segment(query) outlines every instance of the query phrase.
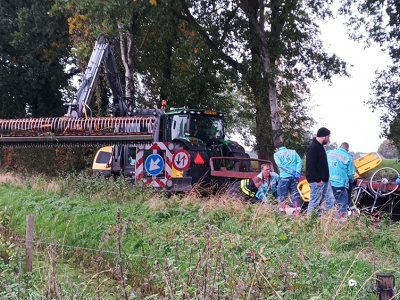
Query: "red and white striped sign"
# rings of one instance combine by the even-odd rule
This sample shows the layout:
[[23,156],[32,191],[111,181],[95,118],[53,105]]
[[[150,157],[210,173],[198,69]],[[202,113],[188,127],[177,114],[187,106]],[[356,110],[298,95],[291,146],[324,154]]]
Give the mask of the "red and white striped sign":
[[[172,178],[172,154],[168,146],[171,144],[167,142],[156,142],[152,144],[143,146],[139,150],[139,147],[136,148],[136,161],[135,182],[142,180],[146,186],[159,187],[165,187],[168,180]],[[144,150],[152,150],[155,155],[159,150],[165,151],[165,157],[164,155],[165,161],[165,171],[164,178],[157,178],[154,176],[151,178],[143,178],[144,158]]]

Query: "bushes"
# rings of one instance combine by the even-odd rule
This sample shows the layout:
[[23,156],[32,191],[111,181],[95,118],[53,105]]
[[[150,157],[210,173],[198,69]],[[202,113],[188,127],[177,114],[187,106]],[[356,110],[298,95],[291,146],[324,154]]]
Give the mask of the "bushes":
[[15,170],[21,172],[25,172],[29,174],[43,174],[49,176],[54,176],[65,172],[69,173],[73,172],[78,173],[82,171],[91,172],[91,166],[95,152],[93,148],[80,148],[60,147],[58,148],[19,148],[15,149],[11,148],[3,148],[0,157],[2,167],[9,170]]

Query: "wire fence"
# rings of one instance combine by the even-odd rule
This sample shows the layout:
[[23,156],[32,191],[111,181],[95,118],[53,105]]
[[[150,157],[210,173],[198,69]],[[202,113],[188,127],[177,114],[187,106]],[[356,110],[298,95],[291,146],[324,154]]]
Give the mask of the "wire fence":
[[[387,274],[378,274],[376,277],[377,284],[376,287],[371,286],[365,289],[363,294],[358,297],[352,299],[359,300],[364,299],[370,296],[374,295],[378,295],[378,300],[394,300],[393,296],[398,296],[394,293],[396,293],[396,289],[394,285],[394,276]],[[18,237],[13,239],[16,242],[25,244],[30,243],[40,246],[57,247],[75,250],[81,250],[94,253],[104,254],[104,253],[121,257],[121,253],[117,251],[113,251],[93,248],[88,247],[78,246],[69,245],[53,241],[49,242],[32,239],[27,239]],[[183,263],[188,265],[192,267],[198,265],[198,261],[193,261],[172,259],[167,257],[158,257],[153,255],[149,255],[135,254],[133,253],[129,256],[146,259],[150,259],[156,261],[163,261],[167,262],[170,267],[176,263]],[[350,280],[349,285],[350,287]]]
[[[37,245],[54,246],[58,246],[56,247],[71,249],[88,251],[89,252],[93,252],[110,254],[119,256],[121,255],[119,252],[115,251],[91,248],[80,246],[75,246],[63,244],[55,242],[47,242],[36,240],[20,238],[14,238],[15,241],[25,243],[30,242]],[[153,255],[149,256],[138,254],[130,253],[129,255],[133,257],[143,258],[164,261],[165,261],[169,259],[166,257],[158,257]],[[185,260],[175,260],[174,258],[174,261],[184,263],[190,263],[189,261]]]
[[[116,251],[102,249],[102,247],[96,248],[66,244],[55,241],[45,241],[33,238],[33,217],[30,223],[27,215],[27,223],[26,238],[20,237],[14,237],[13,244],[19,244],[19,264],[22,265],[21,244],[26,244],[26,271],[31,263],[27,258],[32,256],[34,249],[31,245],[50,247],[49,256],[53,263],[57,258],[56,248],[84,251],[91,253],[112,255],[117,258],[114,272],[118,278],[125,278],[125,272],[120,266],[130,264],[139,271],[145,271],[154,274],[161,274],[166,284],[172,284],[178,276],[188,276],[190,282],[194,278],[210,278],[215,275],[215,282],[219,279],[225,282],[236,281],[238,277],[246,277],[248,281],[255,278],[264,279],[269,284],[265,275],[277,272],[282,276],[281,285],[296,285],[296,281],[303,269],[307,268],[305,275],[314,285],[325,284],[332,286],[343,286],[347,273],[340,283],[337,278],[323,277],[325,281],[317,280],[311,269],[307,269],[308,263],[301,267],[287,260],[277,252],[270,254],[276,256],[280,262],[278,266],[264,263],[266,258],[252,249],[244,249],[228,258],[229,254],[225,249],[222,241],[218,239],[214,241],[206,240],[204,244],[198,244],[185,248],[188,259],[181,259],[177,249],[169,252],[166,256],[148,255],[144,253],[127,253],[123,251],[121,243],[116,240]],[[376,276],[376,286],[364,290],[361,297],[352,299],[362,299],[371,294],[381,294],[393,295],[394,289],[394,275],[382,274]],[[177,275],[178,269],[186,273],[184,275]],[[391,297],[386,298],[380,298],[380,300],[395,299]],[[139,260],[132,260],[132,258],[142,259],[143,266]],[[56,268],[50,263],[49,268]],[[260,287],[260,292],[266,287]],[[164,264],[158,264],[161,260]],[[374,276],[369,279],[375,280]]]

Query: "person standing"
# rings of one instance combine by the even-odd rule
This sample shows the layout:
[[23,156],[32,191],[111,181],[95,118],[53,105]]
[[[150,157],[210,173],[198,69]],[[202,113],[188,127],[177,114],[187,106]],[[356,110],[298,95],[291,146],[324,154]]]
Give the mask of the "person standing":
[[329,143],[330,139],[330,132],[326,127],[321,127],[317,133],[317,137],[314,138],[309,146],[308,146],[306,154],[306,178],[310,186],[310,198],[308,206],[307,213],[309,215],[321,204],[323,204],[322,209],[324,211],[328,211],[334,206],[335,200],[329,179],[329,171],[327,157],[325,150],[323,146]]
[[338,149],[327,151],[327,155],[329,170],[330,175],[329,180],[331,184],[334,196],[339,209],[339,216],[341,220],[347,218],[347,209],[349,201],[348,191],[349,185],[353,181],[355,172],[355,168],[352,156],[348,153],[349,149],[349,145],[347,142],[343,142]]
[[284,147],[283,142],[276,142],[275,147],[274,160],[279,169],[279,182],[277,187],[278,203],[278,207],[279,211],[283,211],[283,204],[287,196],[288,192],[290,192],[290,195],[294,209],[301,210],[300,195],[297,189],[297,185],[299,181],[300,176],[302,167],[302,161],[299,155],[295,150]]

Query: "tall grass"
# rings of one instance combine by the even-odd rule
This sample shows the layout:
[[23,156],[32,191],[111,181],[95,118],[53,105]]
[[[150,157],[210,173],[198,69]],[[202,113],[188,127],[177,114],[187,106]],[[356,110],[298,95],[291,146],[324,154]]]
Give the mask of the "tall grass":
[[[0,269],[7,274],[7,282],[15,285],[24,300],[23,288],[41,299],[64,299],[70,297],[76,299],[303,299],[357,299],[371,292],[375,273],[391,273],[398,277],[400,226],[385,219],[377,225],[367,215],[352,219],[346,223],[337,223],[333,212],[322,217],[316,216],[293,218],[275,213],[275,206],[271,204],[247,204],[221,194],[200,197],[195,190],[185,194],[169,195],[134,186],[122,179],[113,180],[101,178],[95,180],[81,176],[66,176],[53,181],[37,177],[0,184],[0,207],[7,207],[8,221],[7,226],[22,240],[25,234],[25,219],[28,214],[35,215],[35,235],[38,257],[27,284],[23,285],[21,266],[24,259],[12,256],[14,271],[3,271],[4,260]],[[360,283],[353,288],[346,285],[350,278]],[[2,284],[0,288],[6,295],[9,284]],[[376,296],[364,297],[375,300]]]

